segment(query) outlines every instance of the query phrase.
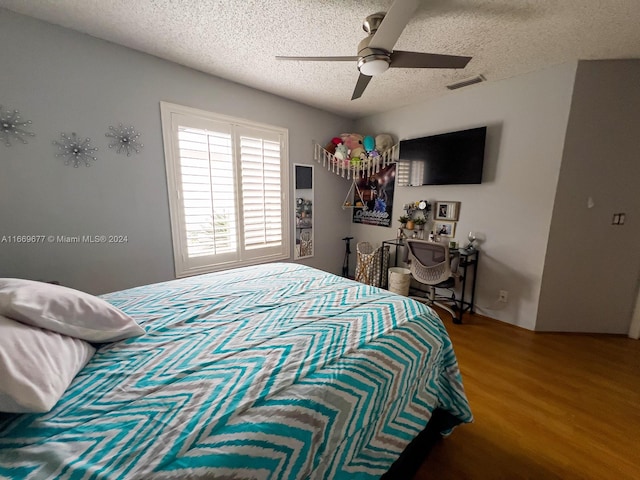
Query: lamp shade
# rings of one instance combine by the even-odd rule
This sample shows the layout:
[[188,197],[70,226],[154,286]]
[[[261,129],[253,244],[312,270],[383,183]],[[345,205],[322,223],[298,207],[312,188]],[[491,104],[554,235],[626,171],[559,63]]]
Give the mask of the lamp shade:
[[370,76],[374,76],[380,74],[384,72],[389,68],[389,64],[387,60],[383,59],[372,59],[370,60],[365,60],[360,66],[360,72],[364,75]]

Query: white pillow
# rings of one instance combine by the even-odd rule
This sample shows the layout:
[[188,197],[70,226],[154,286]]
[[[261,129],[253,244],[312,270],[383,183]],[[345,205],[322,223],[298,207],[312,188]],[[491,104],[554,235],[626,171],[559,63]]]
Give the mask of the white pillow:
[[25,325],[19,322],[0,316],[0,380],[0,411],[13,413],[46,412],[52,409],[77,374],[86,364],[95,353],[95,348],[87,342],[50,331]]
[[57,285],[21,279],[6,279],[0,279],[0,314],[26,324],[50,330],[91,342],[101,343],[112,342],[135,336],[143,335],[145,331],[129,316],[114,306],[101,299],[86,293]]

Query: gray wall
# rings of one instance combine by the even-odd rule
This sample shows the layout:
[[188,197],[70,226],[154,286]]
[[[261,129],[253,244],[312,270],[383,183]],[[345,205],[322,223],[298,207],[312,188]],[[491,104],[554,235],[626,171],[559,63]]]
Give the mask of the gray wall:
[[[394,202],[394,220],[400,217],[402,204],[420,199],[461,202],[460,218],[457,225],[456,240],[464,244],[468,231],[475,231],[484,237],[477,287],[477,304],[479,313],[533,330],[535,324],[549,230],[569,110],[576,63],[571,63],[502,81],[481,84],[458,91],[436,100],[361,119],[356,125],[356,131],[364,134],[393,133],[399,140],[485,125],[489,125],[483,184],[479,185],[459,185],[416,187],[396,187]],[[378,245],[383,239],[394,238],[399,224],[394,221],[394,229],[353,224],[351,231],[357,242],[367,240]],[[509,291],[508,305],[496,303],[500,289]]]
[[[289,128],[290,162],[312,163],[312,139],[323,141],[342,131],[350,130],[352,121],[284,99],[210,76],[110,43],[0,9],[0,66],[0,104],[20,110],[24,118],[33,121],[32,131],[37,135],[26,145],[0,146],[0,235],[82,235],[116,234],[128,236],[128,243],[113,245],[68,244],[41,244],[33,245],[0,243],[0,275],[60,281],[66,285],[94,293],[100,293],[174,278],[174,272],[159,105],[162,100]],[[343,246],[340,239],[350,231],[349,219],[339,207],[350,184],[317,167],[315,182],[315,257],[303,262],[336,273],[340,272]],[[90,168],[65,166],[51,142],[58,139],[61,132],[76,132],[98,146],[97,161]],[[128,158],[109,150],[105,134],[110,126],[120,123],[134,125],[142,134],[143,152]]]
[[[614,333],[627,334],[638,289],[638,275],[640,271],[640,251],[637,246],[640,235],[640,145],[638,133],[640,122],[640,60],[619,60],[615,61],[581,61],[578,65],[548,245],[536,329],[541,330]],[[625,226],[611,226],[612,217],[615,212],[626,212]],[[593,207],[589,209],[587,202],[590,196],[593,200]]]
[[[356,122],[204,74],[132,50],[0,9],[0,65],[0,104],[20,110],[36,134],[27,145],[0,146],[0,235],[128,235],[128,243],[115,245],[0,243],[0,275],[52,280],[96,294],[174,278],[172,251],[159,111],[160,99],[289,128],[291,162],[312,164],[312,139],[322,143],[343,130],[370,134],[389,132],[402,139],[485,125],[489,126],[483,185],[466,186],[396,187],[394,219],[399,216],[402,203],[423,199],[462,202],[456,238],[462,244],[471,229],[483,237],[477,301],[479,313],[531,329],[627,333],[638,286],[640,255],[631,243],[638,235],[638,144],[633,135],[640,109],[638,61],[588,62],[572,63],[502,81],[476,85],[435,100],[362,119]],[[350,212],[339,208],[350,184],[321,168],[315,168],[315,257],[302,262],[339,274],[344,246],[340,238],[347,234],[376,244],[394,236],[397,229],[350,224]],[[99,160],[89,168],[64,166],[51,142],[72,131],[93,140]],[[144,152],[129,158],[109,151],[105,131],[120,122],[133,125],[143,134]],[[627,212],[627,226],[609,226],[613,211]],[[509,303],[505,306],[496,302],[499,289],[509,290]],[[590,195],[596,206],[585,208]]]

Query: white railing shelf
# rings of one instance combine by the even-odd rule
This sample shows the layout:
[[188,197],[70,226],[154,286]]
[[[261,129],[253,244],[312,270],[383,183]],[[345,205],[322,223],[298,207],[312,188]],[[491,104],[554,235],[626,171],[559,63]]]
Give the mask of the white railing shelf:
[[353,160],[349,159],[343,160],[337,158],[320,145],[314,142],[314,159],[321,165],[337,175],[347,179],[366,178],[370,177],[398,160],[399,147],[398,143],[378,156],[364,160],[357,159]]

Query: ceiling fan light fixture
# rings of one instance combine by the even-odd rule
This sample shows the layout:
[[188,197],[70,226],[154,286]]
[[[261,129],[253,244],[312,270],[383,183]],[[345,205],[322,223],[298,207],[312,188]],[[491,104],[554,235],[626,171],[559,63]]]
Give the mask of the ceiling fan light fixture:
[[375,76],[380,74],[384,72],[389,68],[390,64],[389,58],[384,55],[368,55],[370,56],[362,57],[358,62],[358,68],[361,74],[369,76]]
[[462,56],[394,50],[394,46],[419,5],[419,0],[394,0],[387,12],[378,12],[368,16],[363,23],[363,28],[368,35],[358,43],[357,56],[307,57],[275,57],[279,59],[299,61],[328,61],[339,62],[356,60],[359,73],[355,88],[352,95],[351,100],[356,100],[360,98],[374,76],[378,76],[390,68],[447,69],[464,69],[472,58],[468,56]]

